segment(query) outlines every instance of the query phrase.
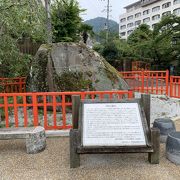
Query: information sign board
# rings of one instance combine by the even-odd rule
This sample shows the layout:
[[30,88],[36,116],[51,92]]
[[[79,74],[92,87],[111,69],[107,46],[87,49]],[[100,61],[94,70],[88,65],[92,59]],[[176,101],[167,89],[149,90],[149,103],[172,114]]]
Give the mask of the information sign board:
[[140,108],[138,103],[83,103],[82,122],[82,126],[83,130],[82,137],[82,145],[88,147],[93,146],[146,146],[146,140],[142,122],[142,118]]

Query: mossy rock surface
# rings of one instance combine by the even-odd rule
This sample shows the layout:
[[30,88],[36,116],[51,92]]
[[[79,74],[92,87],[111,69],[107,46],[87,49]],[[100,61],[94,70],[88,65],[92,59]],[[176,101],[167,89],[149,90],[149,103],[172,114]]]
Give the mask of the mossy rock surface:
[[114,90],[112,89],[120,90],[124,90],[128,89],[128,86],[124,80],[120,76],[118,71],[114,68],[102,57],[96,52],[88,48],[84,44],[70,43],[58,43],[54,44],[43,44],[39,49],[32,63],[31,69],[27,84],[27,91],[32,92],[47,92],[70,91],[95,91]]

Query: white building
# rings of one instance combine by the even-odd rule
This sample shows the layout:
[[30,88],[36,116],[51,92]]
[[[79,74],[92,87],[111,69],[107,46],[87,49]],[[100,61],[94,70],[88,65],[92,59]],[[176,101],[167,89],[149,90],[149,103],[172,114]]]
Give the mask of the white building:
[[154,25],[159,22],[162,16],[169,14],[174,14],[180,16],[180,0],[140,0],[136,2],[125,7],[126,11],[127,12],[121,15],[120,16],[119,31],[121,38],[126,39],[133,31],[136,28],[141,24],[145,23],[149,25],[152,30],[154,26]]

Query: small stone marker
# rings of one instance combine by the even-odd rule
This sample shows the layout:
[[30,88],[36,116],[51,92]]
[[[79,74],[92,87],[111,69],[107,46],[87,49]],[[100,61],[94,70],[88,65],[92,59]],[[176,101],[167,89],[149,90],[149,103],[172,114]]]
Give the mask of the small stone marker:
[[[81,98],[77,96],[73,98],[73,115],[73,127],[75,128],[70,131],[70,167],[75,168],[80,166],[80,154],[87,154],[110,153],[148,153],[148,159],[150,163],[155,164],[159,163],[159,139],[160,133],[158,129],[154,128],[150,129],[150,118],[149,114],[148,109],[150,106],[142,102],[150,102],[150,100],[141,100],[137,99],[133,100],[114,100],[110,101],[106,100],[102,101],[98,100],[85,100],[79,104]],[[74,105],[81,104],[78,108]],[[143,110],[142,106],[146,108],[146,111]],[[145,120],[147,116],[148,120]],[[146,115],[145,112],[148,112]]]
[[44,150],[46,146],[46,140],[45,129],[42,127],[39,126],[37,127],[33,130],[34,131],[28,134],[29,137],[26,138],[26,143],[27,153],[31,154],[35,154]]

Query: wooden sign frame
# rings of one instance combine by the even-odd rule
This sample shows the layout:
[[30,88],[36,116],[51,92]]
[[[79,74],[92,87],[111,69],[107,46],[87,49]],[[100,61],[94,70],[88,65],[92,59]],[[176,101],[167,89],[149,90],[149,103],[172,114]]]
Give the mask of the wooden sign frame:
[[[73,129],[71,129],[70,134],[70,166],[71,168],[75,168],[80,166],[80,154],[91,154],[112,153],[148,153],[148,159],[150,163],[155,164],[159,163],[159,148],[160,144],[159,139],[160,134],[159,130],[154,128],[150,128],[150,95],[142,95],[141,99],[127,100],[114,100],[110,101],[104,100],[86,100],[83,102],[80,101],[80,97],[78,96],[73,96]],[[97,146],[92,146],[88,147],[86,146],[84,147],[82,143],[82,120],[83,104],[88,103],[108,103],[138,103],[139,105],[140,113],[143,125],[143,128],[145,136],[146,142],[146,146]]]

